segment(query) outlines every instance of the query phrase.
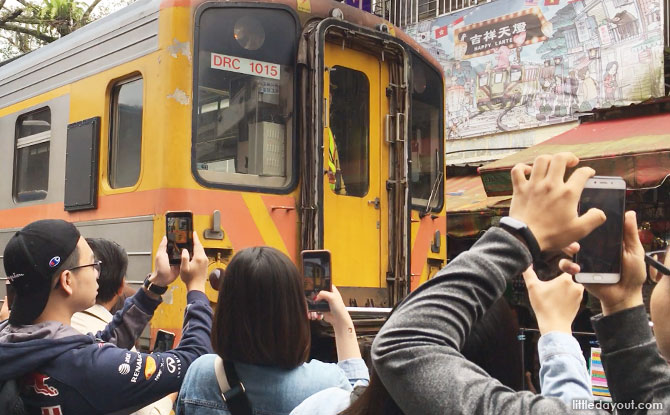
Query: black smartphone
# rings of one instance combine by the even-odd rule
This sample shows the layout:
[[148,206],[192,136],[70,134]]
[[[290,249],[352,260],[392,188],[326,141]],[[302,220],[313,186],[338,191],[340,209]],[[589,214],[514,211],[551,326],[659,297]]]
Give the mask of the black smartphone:
[[154,343],[153,352],[164,352],[173,349],[174,346],[175,334],[171,332],[159,329],[156,335],[156,338]]
[[304,277],[304,290],[308,305],[308,310],[313,311],[330,311],[329,305],[325,300],[315,301],[312,299],[321,291],[331,291],[331,261],[330,252],[326,250],[306,250],[301,252],[303,273]]
[[580,272],[575,275],[575,281],[582,283],[613,284],[620,280],[623,242],[623,231],[626,185],[624,180],[620,177],[595,176],[588,180],[580,199],[578,211],[581,216],[592,208],[602,209],[606,216],[606,222],[597,228],[579,242],[580,250],[575,258],[576,262],[580,267]]
[[170,265],[179,265],[181,262],[181,253],[183,249],[187,249],[189,253],[189,257],[193,258],[193,219],[192,212],[188,211],[171,211],[166,213],[166,223],[167,251]]

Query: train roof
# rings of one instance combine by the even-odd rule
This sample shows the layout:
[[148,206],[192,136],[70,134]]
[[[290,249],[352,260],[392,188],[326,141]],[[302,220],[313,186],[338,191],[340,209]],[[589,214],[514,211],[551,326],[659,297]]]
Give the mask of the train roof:
[[[139,0],[70,34],[8,63],[0,66],[0,108],[40,94],[145,55],[158,49],[158,17],[160,9],[174,7],[188,7],[195,11],[198,6],[212,0]],[[303,24],[308,20],[315,18],[328,18],[333,7],[343,11],[345,21],[373,29],[383,22],[393,29],[392,34],[415,49],[436,68],[440,68],[439,64],[428,52],[409,36],[378,16],[333,0],[310,0],[311,14],[297,12]],[[297,0],[242,1],[239,3],[270,3],[287,5],[297,11]]]

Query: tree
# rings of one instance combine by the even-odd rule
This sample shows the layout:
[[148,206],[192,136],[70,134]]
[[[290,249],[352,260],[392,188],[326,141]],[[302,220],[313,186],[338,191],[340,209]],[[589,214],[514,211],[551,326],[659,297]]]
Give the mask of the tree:
[[134,0],[128,0],[116,1],[112,7],[99,7],[102,0],[91,0],[90,4],[75,0],[0,0],[0,59],[10,58],[30,51],[52,42],[64,36],[119,7],[123,7]]

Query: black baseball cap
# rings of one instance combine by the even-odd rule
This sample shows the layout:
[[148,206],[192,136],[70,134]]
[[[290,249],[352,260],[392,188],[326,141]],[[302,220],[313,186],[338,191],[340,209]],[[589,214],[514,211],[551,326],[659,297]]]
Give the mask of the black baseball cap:
[[81,235],[73,224],[62,220],[49,219],[32,222],[14,234],[8,243],[4,251],[4,264],[5,272],[12,286],[15,290],[15,295],[11,308],[9,322],[14,325],[23,325],[32,324],[43,311],[47,303],[52,287],[52,280],[54,273],[65,260],[74,252]]

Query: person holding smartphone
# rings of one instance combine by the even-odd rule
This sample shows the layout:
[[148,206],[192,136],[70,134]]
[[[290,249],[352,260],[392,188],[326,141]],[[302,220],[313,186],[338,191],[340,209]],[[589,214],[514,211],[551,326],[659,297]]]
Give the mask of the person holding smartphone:
[[[212,346],[216,354],[202,356],[189,368],[177,401],[177,415],[230,414],[229,406],[224,402],[216,375],[217,370],[225,369],[226,376],[230,375],[226,364],[232,365],[244,387],[243,391],[254,411],[279,415],[287,415],[308,396],[330,387],[337,387],[350,392],[357,380],[367,384],[369,377],[367,367],[361,357],[353,322],[336,287],[332,286],[332,291],[321,291],[315,299],[327,301],[330,311],[319,314],[309,314],[304,289],[303,278],[294,264],[285,254],[272,247],[254,247],[241,250],[231,260],[220,283],[212,333]],[[307,362],[310,349],[310,318],[322,318],[333,325],[337,350],[338,364],[326,363],[314,359]]]
[[[570,412],[575,408],[556,398],[538,396],[528,392],[515,392],[503,386],[464,358],[459,351],[473,324],[504,291],[507,279],[519,274],[544,252],[579,248],[574,244],[605,222],[605,214],[595,207],[582,215],[577,214],[577,204],[587,180],[596,173],[589,167],[578,168],[565,180],[566,170],[577,166],[579,159],[571,153],[560,153],[552,156],[538,156],[532,167],[520,164],[512,168],[513,195],[508,220],[501,220],[502,227],[490,228],[471,249],[461,254],[430,280],[406,297],[378,334],[372,348],[373,364],[388,391],[404,413],[432,415],[449,413],[492,414],[537,414]],[[603,314],[592,319],[602,350],[601,355],[613,400],[617,403],[658,403],[670,408],[670,366],[660,357],[649,326],[642,302],[641,288],[646,276],[643,259],[643,249],[638,236],[634,213],[628,212],[625,217],[623,243],[621,280],[615,284],[591,284],[584,287],[601,300]],[[580,413],[609,413],[600,409],[580,409]],[[631,413],[647,413],[644,409]]]
[[[166,250],[167,238],[163,238],[156,251],[154,272],[147,278],[144,287],[126,301],[123,308],[102,331],[95,334],[82,335],[71,326],[72,314],[94,306],[98,288],[97,279],[104,264],[97,258],[74,224],[61,220],[41,220],[29,224],[14,234],[6,246],[3,257],[5,270],[16,292],[9,319],[0,324],[0,382],[19,378],[22,383],[21,396],[29,415],[49,413],[98,415],[114,413],[130,413],[179,389],[189,365],[198,357],[209,352],[212,310],[205,292],[208,259],[195,233],[193,258],[183,249],[180,267],[170,267]],[[161,302],[161,295],[179,275],[187,289],[182,337],[178,347],[166,352],[149,354],[129,351]]]
[[[85,238],[96,258],[104,264],[100,271],[98,279],[98,292],[96,298],[96,304],[85,310],[74,314],[71,320],[71,326],[83,334],[96,333],[104,330],[107,325],[111,323],[113,318],[112,309],[123,294],[128,264],[128,257],[125,249],[114,241],[98,238]],[[131,415],[169,415],[176,400],[176,394],[171,394],[136,411]],[[138,352],[134,346],[129,351]],[[162,351],[167,351],[170,347]]]

